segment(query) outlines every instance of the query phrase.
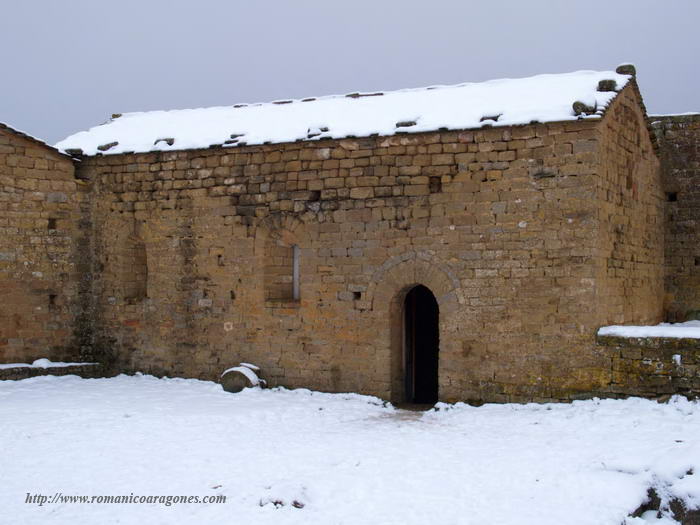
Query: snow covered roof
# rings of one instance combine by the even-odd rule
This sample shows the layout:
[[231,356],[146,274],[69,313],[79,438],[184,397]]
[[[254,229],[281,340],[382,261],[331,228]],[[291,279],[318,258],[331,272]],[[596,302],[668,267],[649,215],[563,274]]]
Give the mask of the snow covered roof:
[[217,145],[227,147],[248,144],[278,143],[311,140],[433,131],[441,129],[470,129],[485,126],[506,126],[530,123],[575,120],[581,118],[599,118],[606,107],[633,76],[612,71],[580,71],[566,74],[549,74],[519,79],[504,79],[485,82],[402,90],[390,92],[360,93],[264,103],[182,110],[141,112],[116,115],[106,123],[73,135],[55,145],[63,151],[88,155],[206,148]]

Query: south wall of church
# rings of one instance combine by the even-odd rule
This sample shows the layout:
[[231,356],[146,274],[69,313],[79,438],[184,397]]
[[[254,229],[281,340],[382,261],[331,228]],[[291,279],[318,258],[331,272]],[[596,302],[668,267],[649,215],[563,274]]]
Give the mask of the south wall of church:
[[[513,401],[566,399],[611,388],[611,353],[594,345],[597,326],[621,319],[617,313],[605,319],[599,310],[601,142],[609,140],[596,119],[579,121],[471,130],[199,150],[97,156],[84,159],[78,174],[91,182],[95,274],[95,338],[120,370],[210,379],[242,361],[258,364],[269,384],[332,391],[355,391],[400,401],[403,394],[403,299],[410,289],[419,283],[431,289],[439,304],[439,387],[441,400]],[[644,321],[654,316],[647,305],[626,310],[624,322]],[[625,287],[610,288],[609,295],[624,295],[623,303],[635,301],[633,291]],[[633,210],[641,222],[654,215],[651,205]]]

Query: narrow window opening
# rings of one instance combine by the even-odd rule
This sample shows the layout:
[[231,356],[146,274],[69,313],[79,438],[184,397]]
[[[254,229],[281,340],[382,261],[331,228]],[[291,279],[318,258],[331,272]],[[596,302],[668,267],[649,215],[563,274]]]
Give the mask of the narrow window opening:
[[217,254],[217,263],[219,267],[224,266],[224,260],[223,255],[219,254],[218,256]]
[[356,300],[360,300],[361,298],[361,292],[353,292],[353,298]]
[[55,218],[49,218],[48,221],[47,229],[50,230],[56,230],[57,228],[57,219]]
[[668,192],[669,193],[666,193],[668,203],[669,202],[676,202],[677,200],[677,192]]
[[49,302],[49,309],[52,309],[56,307],[56,303],[57,295],[55,294],[49,294],[48,298]]
[[231,301],[233,301],[237,298],[236,297],[235,291],[231,290],[230,293],[230,297]]
[[293,245],[292,249],[293,253],[293,280],[292,295],[294,300],[297,301],[300,299],[300,250],[298,245]]
[[694,261],[694,265],[696,266],[700,266],[700,257],[695,257]]
[[430,177],[429,182],[429,189],[430,193],[438,193],[442,191],[442,182],[441,177],[435,176],[434,177]]

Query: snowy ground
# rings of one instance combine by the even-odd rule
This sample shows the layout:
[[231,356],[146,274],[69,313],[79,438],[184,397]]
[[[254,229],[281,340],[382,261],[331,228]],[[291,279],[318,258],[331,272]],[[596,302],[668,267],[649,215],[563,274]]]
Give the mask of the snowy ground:
[[[225,394],[217,383],[139,376],[84,380],[71,375],[0,382],[0,523],[94,523],[356,524],[564,524],[619,525],[644,499],[649,486],[700,505],[700,475],[687,473],[700,467],[700,404],[675,397],[668,405],[639,399],[576,402],[569,405],[534,405],[439,406],[440,410],[421,413],[396,410],[371,397],[297,391],[249,389],[239,394]],[[67,495],[227,495],[225,504],[134,504],[26,503],[27,493],[51,496],[58,492]]]

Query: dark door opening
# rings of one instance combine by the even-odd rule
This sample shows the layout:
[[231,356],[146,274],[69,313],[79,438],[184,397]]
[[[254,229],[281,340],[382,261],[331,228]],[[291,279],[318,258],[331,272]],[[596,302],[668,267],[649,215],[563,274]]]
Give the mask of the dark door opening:
[[405,357],[405,376],[406,402],[423,404],[427,403],[432,404],[438,401],[438,362],[439,340],[439,310],[437,302],[431,291],[424,286],[418,285],[409,291],[404,301]]

